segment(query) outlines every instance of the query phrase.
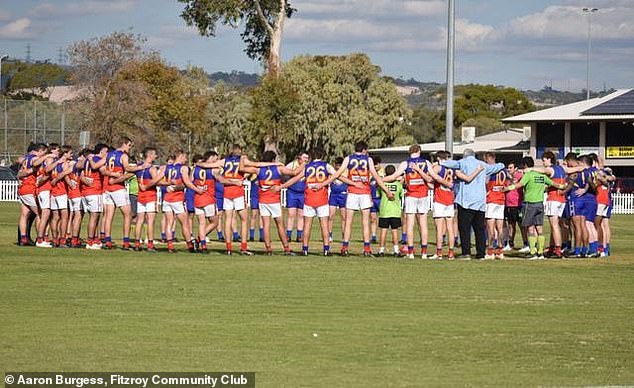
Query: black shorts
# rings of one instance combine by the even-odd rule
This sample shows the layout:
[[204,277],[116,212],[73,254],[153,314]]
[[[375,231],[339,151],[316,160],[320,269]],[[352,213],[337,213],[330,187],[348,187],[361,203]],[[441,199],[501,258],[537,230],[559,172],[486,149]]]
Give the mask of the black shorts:
[[518,222],[521,223],[522,220],[521,207],[505,207],[505,218],[509,221],[507,222],[516,223]]
[[378,224],[379,228],[386,229],[397,229],[401,227],[402,223],[400,218],[379,218]]

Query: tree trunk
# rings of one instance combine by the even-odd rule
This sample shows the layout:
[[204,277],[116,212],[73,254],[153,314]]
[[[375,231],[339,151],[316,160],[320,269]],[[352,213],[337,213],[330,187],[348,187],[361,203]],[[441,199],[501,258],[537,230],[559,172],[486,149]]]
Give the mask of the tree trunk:
[[270,45],[267,60],[267,65],[268,75],[278,78],[281,68],[281,48],[283,29],[286,16],[286,0],[280,0],[280,10],[277,16],[275,24],[270,32]]

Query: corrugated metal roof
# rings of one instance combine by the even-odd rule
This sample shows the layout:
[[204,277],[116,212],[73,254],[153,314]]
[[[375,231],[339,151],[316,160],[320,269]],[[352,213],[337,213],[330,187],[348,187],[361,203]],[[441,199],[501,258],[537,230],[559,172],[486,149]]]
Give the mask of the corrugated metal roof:
[[[506,151],[516,153],[523,150],[529,151],[529,143],[524,141],[524,131],[520,129],[511,129],[476,137],[473,143],[454,143],[454,153],[458,154],[462,154],[465,149],[471,149],[476,152],[497,151]],[[445,149],[445,142],[435,142],[435,143],[420,144],[422,153],[434,152]],[[370,150],[370,153],[407,153],[410,146],[401,146],[397,147],[393,147]]]
[[634,114],[595,114],[583,115],[583,113],[634,90],[634,89],[622,89],[603,97],[591,99],[533,112],[507,118],[501,120],[504,122],[523,122],[560,121],[594,121],[617,120],[627,120],[634,119]]

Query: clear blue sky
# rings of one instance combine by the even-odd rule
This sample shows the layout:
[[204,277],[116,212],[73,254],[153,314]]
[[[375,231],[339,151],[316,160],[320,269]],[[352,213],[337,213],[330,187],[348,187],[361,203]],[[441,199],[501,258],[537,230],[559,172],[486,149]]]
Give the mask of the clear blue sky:
[[[580,10],[586,6],[601,8],[592,18],[592,89],[634,87],[634,0],[457,0],[457,21],[456,82],[461,83],[490,83],[538,90],[547,83],[560,90],[579,90],[586,85],[586,54],[588,18]],[[31,56],[35,59],[50,59],[57,63],[58,50],[76,41],[101,36],[114,31],[132,31],[148,37],[148,46],[159,51],[172,64],[183,67],[189,64],[203,66],[208,72],[238,70],[249,72],[262,72],[261,66],[245,57],[238,30],[220,28],[217,38],[202,38],[193,28],[188,28],[179,16],[183,6],[174,0],[4,0],[0,4],[0,50],[12,57],[25,58],[27,44],[31,44]],[[340,54],[365,51],[386,75],[429,81],[444,82],[447,11],[446,0],[295,0],[291,2],[298,12],[286,25],[283,47],[284,61],[300,54]]]

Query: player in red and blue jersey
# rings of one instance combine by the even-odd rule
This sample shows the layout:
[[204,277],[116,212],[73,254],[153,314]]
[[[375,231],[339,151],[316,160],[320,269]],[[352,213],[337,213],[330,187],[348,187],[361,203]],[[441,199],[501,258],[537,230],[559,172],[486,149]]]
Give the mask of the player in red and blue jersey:
[[[303,211],[304,217],[305,232],[303,236],[302,255],[308,255],[310,237],[313,218],[317,217],[319,218],[323,244],[323,253],[326,257],[331,255],[329,241],[329,237],[328,222],[330,214],[328,194],[328,188],[330,184],[335,179],[329,179],[335,176],[336,171],[333,167],[323,160],[324,152],[321,148],[316,148],[311,151],[312,160],[305,165],[303,167],[298,174],[281,187],[287,187],[295,182],[303,179],[306,185],[305,190],[305,203]],[[342,180],[350,182],[345,176]]]
[[418,223],[421,242],[421,258],[427,259],[428,230],[427,223],[427,214],[431,206],[429,196],[430,184],[433,188],[432,182],[435,177],[431,163],[425,159],[421,157],[421,150],[420,145],[416,144],[409,147],[409,158],[405,161],[400,163],[395,172],[384,180],[388,182],[398,179],[401,175],[405,174],[405,183],[407,190],[404,203],[406,219],[407,258],[414,259],[414,232],[415,224]]
[[372,203],[370,184],[370,177],[374,178],[381,189],[388,193],[388,197],[392,200],[394,196],[385,186],[382,179],[378,174],[375,168],[372,160],[368,156],[368,144],[362,141],[355,144],[355,152],[345,158],[340,169],[330,177],[334,180],[346,174],[351,183],[348,187],[348,194],[346,202],[346,218],[341,253],[344,257],[349,255],[349,242],[351,235],[353,217],[356,210],[361,211],[362,217],[364,248],[364,256],[373,256],[370,247],[370,210]]
[[290,248],[288,237],[285,233],[282,216],[281,199],[281,195],[279,189],[284,175],[288,176],[293,175],[300,169],[292,170],[284,166],[272,165],[277,157],[276,152],[268,150],[264,152],[262,156],[262,161],[265,165],[247,160],[244,161],[244,171],[255,175],[257,179],[258,194],[259,202],[259,213],[262,219],[263,233],[266,254],[271,256],[272,252],[271,237],[270,231],[271,219],[275,222],[279,238],[282,244],[285,255],[294,255]]
[[[333,242],[332,233],[336,214],[338,210],[341,218],[341,232],[343,238],[343,232],[345,228],[345,210],[348,185],[339,179],[335,179],[330,185],[329,206],[329,241]],[[339,170],[344,159],[343,157],[337,157],[334,161],[334,166],[335,170]]]
[[83,168],[80,175],[80,189],[83,201],[82,206],[84,210],[90,214],[88,224],[88,234],[87,238],[86,249],[101,249],[102,245],[97,232],[100,217],[103,210],[103,177],[101,172],[106,162],[106,158],[109,148],[107,145],[99,143],[95,147],[94,154],[89,154],[86,158]]
[[119,208],[123,216],[123,244],[122,249],[126,250],[130,249],[130,242],[129,235],[132,217],[129,196],[124,182],[131,177],[138,171],[149,166],[143,164],[136,166],[129,164],[128,154],[133,145],[132,140],[124,136],[118,149],[110,151],[106,157],[106,163],[101,172],[106,177],[105,181],[103,202],[104,204],[104,219],[103,226],[105,234],[105,249],[111,249],[113,245],[111,235],[115,208]]
[[21,204],[21,209],[19,223],[20,245],[24,246],[29,245],[29,238],[30,232],[29,221],[31,214],[35,215],[35,222],[37,227],[39,215],[39,211],[36,200],[36,189],[37,171],[45,156],[47,148],[44,144],[31,144],[28,149],[28,153],[23,158],[18,174],[19,185],[18,188],[18,194]]
[[[296,242],[301,242],[304,229],[303,220],[303,209],[305,201],[305,184],[304,180],[300,180],[289,186],[286,195],[286,208],[288,209],[287,218],[287,227],[286,231],[288,240],[292,242],[292,234],[295,222],[297,220]],[[300,168],[308,162],[309,156],[306,152],[302,151],[297,156],[295,160],[285,166],[290,170],[294,170]]]
[[[166,225],[173,225],[175,218],[180,224],[183,237],[187,244],[188,250],[192,253],[196,252],[185,208],[185,195],[184,190],[186,187],[191,189],[199,195],[204,191],[195,186],[190,179],[189,168],[186,164],[187,162],[187,153],[181,149],[175,153],[174,164],[169,168],[166,166],[164,179],[158,184],[167,186],[165,197],[163,203],[162,209],[166,216]],[[167,241],[168,253],[175,253],[174,242],[170,235]]]
[[[487,243],[488,247],[485,255],[485,259],[504,259],[503,247],[503,243],[505,211],[505,195],[504,188],[507,184],[509,177],[507,171],[503,169],[493,174],[489,175],[486,184],[487,193],[486,196],[486,204],[485,217],[487,229],[488,241]],[[496,165],[496,155],[492,152],[485,152],[484,159],[487,164],[492,165]]]
[[610,255],[610,242],[611,236],[610,221],[612,209],[612,192],[615,180],[616,179],[612,172],[611,168],[607,167],[603,167],[601,162],[597,157],[597,161],[599,168],[599,174],[596,176],[600,184],[597,187],[597,214],[595,220],[595,224],[599,237],[599,252],[602,258]]
[[[192,183],[203,192],[195,194],[194,199],[195,213],[198,219],[198,241],[201,253],[207,253],[207,235],[218,227],[217,212],[215,192],[216,182],[221,180],[217,179],[213,168],[206,168],[196,165],[192,174]],[[210,151],[201,156],[192,158],[196,164],[202,162],[213,164],[218,161],[218,155],[215,151]]]
[[73,169],[70,161],[73,156],[73,149],[69,146],[62,146],[60,153],[60,158],[56,161],[56,165],[51,172],[51,208],[52,216],[50,225],[50,229],[53,239],[54,246],[59,247],[67,247],[66,237],[66,233],[68,229],[68,189],[65,177],[72,173]]
[[79,154],[77,158],[71,162],[72,172],[65,177],[68,188],[69,209],[70,211],[69,221],[70,227],[70,246],[74,248],[82,247],[79,240],[83,218],[83,213],[81,187],[81,182],[80,177],[86,158],[92,151],[88,149],[84,149]]
[[155,221],[157,209],[157,183],[164,179],[165,166],[158,168],[153,165],[157,158],[157,150],[152,147],[146,147],[143,151],[143,165],[147,167],[135,172],[139,188],[137,203],[137,214],[135,232],[135,251],[142,251],[141,238],[144,224],[147,224],[147,252],[156,252],[154,241],[154,235]]

